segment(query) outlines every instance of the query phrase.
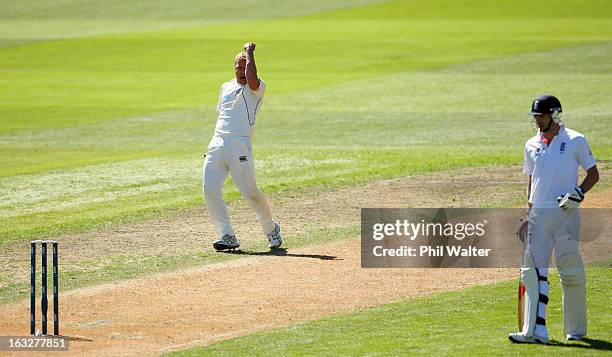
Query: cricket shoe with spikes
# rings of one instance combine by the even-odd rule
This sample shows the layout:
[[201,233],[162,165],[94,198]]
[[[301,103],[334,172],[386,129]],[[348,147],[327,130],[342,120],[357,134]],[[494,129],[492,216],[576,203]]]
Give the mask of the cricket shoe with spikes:
[[519,332],[517,333],[512,333],[508,335],[509,340],[515,343],[533,344],[538,343],[546,345],[550,343],[549,342],[548,338],[535,335],[533,336],[526,336]]
[[567,334],[566,337],[567,341],[582,341],[584,337],[585,336],[574,334]]
[[240,244],[235,235],[233,235],[225,234],[223,237],[213,243],[213,246],[215,250],[220,251],[238,248]]
[[275,222],[275,227],[273,231],[271,233],[267,234],[267,238],[269,246],[272,249],[276,249],[281,247],[282,243],[282,238],[280,232],[280,224],[277,222]]

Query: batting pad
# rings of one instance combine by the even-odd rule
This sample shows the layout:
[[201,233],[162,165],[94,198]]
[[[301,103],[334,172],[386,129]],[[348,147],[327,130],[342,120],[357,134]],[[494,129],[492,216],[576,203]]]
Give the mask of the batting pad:
[[578,253],[573,253],[562,256],[557,259],[557,265],[559,272],[563,290],[564,331],[566,335],[570,334],[580,336],[585,336],[587,332],[586,299],[586,290],[585,286],[586,278],[582,259]]

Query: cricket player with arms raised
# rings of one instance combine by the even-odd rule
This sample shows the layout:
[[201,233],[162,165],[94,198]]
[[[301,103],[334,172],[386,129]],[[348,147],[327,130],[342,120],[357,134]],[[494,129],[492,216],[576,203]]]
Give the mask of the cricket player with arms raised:
[[214,135],[208,146],[203,169],[204,193],[207,209],[212,219],[219,238],[212,245],[217,251],[238,248],[240,244],[230,221],[227,206],[222,197],[222,187],[228,174],[231,173],[234,183],[256,215],[271,248],[279,248],[282,243],[279,224],[272,219],[270,208],[265,197],[256,184],[251,141],[257,113],[261,106],[266,87],[265,82],[258,77],[254,57],[255,43],[249,42],[244,45],[244,51],[237,54],[234,60],[235,79],[224,83],[221,87],[217,110],[219,114]]
[[[533,102],[530,114],[538,129],[537,134],[526,142],[524,154],[524,173],[529,176],[528,202],[530,210],[529,214],[523,266],[521,270],[521,277],[525,290],[523,324],[520,332],[510,334],[509,339],[516,343],[548,343],[548,331],[546,325],[546,307],[548,300],[548,273],[549,261],[554,245],[557,267],[559,272],[563,293],[564,332],[567,340],[581,340],[587,333],[585,274],[583,262],[579,252],[580,203],[584,198],[585,193],[593,187],[599,179],[596,161],[584,136],[576,131],[566,128],[560,119],[562,109],[560,101],[552,95],[538,96]],[[580,165],[587,173],[582,183],[578,186],[578,169]]]

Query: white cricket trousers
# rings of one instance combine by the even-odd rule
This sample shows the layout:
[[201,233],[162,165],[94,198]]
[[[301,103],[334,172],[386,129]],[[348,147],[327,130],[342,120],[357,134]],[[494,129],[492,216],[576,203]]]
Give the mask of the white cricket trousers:
[[532,208],[529,217],[528,235],[529,236],[527,249],[533,260],[536,268],[548,268],[551,254],[554,246],[556,258],[572,253],[579,253],[579,235],[581,215],[579,207],[566,211],[559,208]]
[[216,232],[221,237],[226,234],[235,235],[228,212],[228,208],[222,196],[222,188],[228,173],[230,171],[235,185],[250,206],[255,212],[258,220],[262,227],[264,234],[272,232],[275,228],[275,223],[272,218],[267,200],[263,194],[257,187],[256,183],[251,141],[250,137],[228,136],[219,136],[215,135],[208,146],[203,168],[203,189],[207,209],[213,221]]

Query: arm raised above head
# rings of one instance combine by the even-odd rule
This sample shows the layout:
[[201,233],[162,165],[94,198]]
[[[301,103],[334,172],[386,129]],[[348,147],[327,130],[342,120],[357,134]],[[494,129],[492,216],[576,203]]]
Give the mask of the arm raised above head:
[[249,42],[244,45],[244,51],[246,55],[246,69],[245,74],[249,88],[254,91],[258,90],[260,85],[259,79],[257,75],[257,70],[254,57],[254,53],[256,44],[251,42]]

